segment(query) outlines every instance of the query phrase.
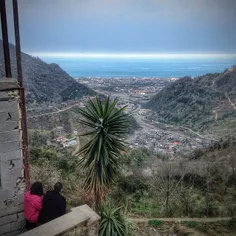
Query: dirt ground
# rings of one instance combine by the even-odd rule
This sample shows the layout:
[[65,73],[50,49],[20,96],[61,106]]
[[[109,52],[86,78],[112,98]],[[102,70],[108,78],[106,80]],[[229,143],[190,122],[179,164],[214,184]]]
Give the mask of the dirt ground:
[[220,223],[221,222],[217,223],[210,222],[203,224],[205,223],[197,223],[196,226],[192,226],[188,224],[183,223],[167,222],[163,222],[160,226],[156,227],[154,227],[150,225],[146,222],[133,222],[131,228],[132,226],[132,235],[139,236],[235,236],[236,234],[236,230],[229,230],[228,228],[224,227],[224,224]]

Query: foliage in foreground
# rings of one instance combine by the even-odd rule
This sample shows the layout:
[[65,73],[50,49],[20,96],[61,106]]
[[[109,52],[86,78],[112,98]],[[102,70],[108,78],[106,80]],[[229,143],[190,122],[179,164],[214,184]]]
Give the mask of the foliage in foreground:
[[90,100],[84,109],[78,108],[78,112],[86,119],[80,120],[80,123],[88,127],[91,130],[83,135],[90,135],[90,140],[82,147],[78,153],[82,158],[79,164],[80,168],[87,170],[87,173],[84,186],[86,190],[94,192],[96,207],[100,205],[108,189],[115,181],[120,172],[120,155],[121,151],[125,151],[124,135],[127,133],[128,123],[127,115],[123,112],[126,107],[118,109],[116,107],[118,100],[117,98],[112,101],[111,102],[109,97],[104,100],[98,97],[94,100]]
[[102,236],[126,236],[130,235],[129,228],[121,211],[121,207],[117,207],[115,203],[110,200],[103,204],[100,211],[101,219],[99,229],[99,235]]

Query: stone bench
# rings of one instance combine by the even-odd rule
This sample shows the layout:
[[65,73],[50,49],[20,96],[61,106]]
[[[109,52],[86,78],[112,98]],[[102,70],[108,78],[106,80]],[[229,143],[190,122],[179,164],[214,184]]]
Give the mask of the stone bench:
[[98,225],[100,217],[97,213],[93,211],[90,207],[86,205],[83,205],[72,209],[71,212],[64,215],[58,218],[40,226],[36,228],[19,235],[22,236],[54,236],[58,235],[69,236],[77,235],[84,236],[93,236],[98,235]]

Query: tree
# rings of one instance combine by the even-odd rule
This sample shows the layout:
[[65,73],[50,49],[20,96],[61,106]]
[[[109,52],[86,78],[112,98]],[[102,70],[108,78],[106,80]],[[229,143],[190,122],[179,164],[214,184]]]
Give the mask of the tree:
[[[181,171],[176,172],[177,168],[172,164],[170,163],[160,162],[158,166],[159,166],[159,168],[155,170],[154,169],[150,179],[150,181],[151,185],[155,193],[156,197],[162,204],[164,208],[164,213],[166,217],[171,217],[176,209],[176,207],[171,206],[174,201],[176,201],[174,196],[177,190],[180,186],[184,177],[184,173]],[[176,178],[177,176],[177,172],[178,174],[178,178]]]
[[115,108],[119,98],[114,99],[111,103],[109,96],[104,100],[98,97],[95,99],[89,101],[85,108],[78,108],[78,112],[86,119],[80,119],[79,122],[89,128],[89,132],[82,135],[89,135],[90,137],[89,141],[81,148],[77,154],[82,156],[79,166],[87,171],[84,187],[85,189],[94,192],[96,208],[98,209],[109,187],[116,179],[120,171],[120,155],[121,151],[125,151],[126,146],[124,141],[124,137],[128,129],[128,116],[123,112],[126,107],[119,109]]
[[29,132],[29,143],[32,147],[33,146],[37,147],[46,145],[47,141],[47,136],[43,134],[36,130],[37,131]]

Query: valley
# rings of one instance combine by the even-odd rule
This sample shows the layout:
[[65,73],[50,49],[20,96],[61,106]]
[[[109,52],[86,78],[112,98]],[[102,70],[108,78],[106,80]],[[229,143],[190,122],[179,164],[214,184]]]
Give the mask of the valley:
[[[206,220],[190,220],[194,217],[226,217],[233,216],[236,211],[236,207],[234,203],[235,189],[235,139],[236,127],[235,106],[236,102],[235,85],[235,67],[221,73],[209,74],[200,77],[192,78],[187,77],[179,78],[72,78],[57,65],[51,66],[28,55],[23,55],[28,61],[25,68],[27,99],[27,118],[31,179],[43,181],[45,189],[49,189],[52,183],[57,179],[61,179],[65,185],[64,193],[68,201],[68,208],[84,204],[93,205],[94,201],[84,188],[82,184],[86,177],[86,171],[79,167],[80,157],[79,152],[90,139],[83,135],[90,130],[86,125],[82,125],[80,109],[85,108],[90,100],[95,100],[96,96],[102,99],[108,96],[113,100],[118,97],[116,109],[120,109],[125,106],[124,111],[127,115],[128,131],[122,138],[127,141],[126,148],[120,153],[119,160],[122,167],[119,177],[108,195],[122,206],[127,209],[127,217],[136,224],[140,224],[145,228],[145,234],[142,234],[138,225],[134,228],[135,235],[151,235],[151,231],[161,235],[163,231],[173,233],[180,232],[186,233],[195,232],[197,236],[203,231],[212,231],[216,235],[214,229],[205,229]],[[234,228],[234,220],[228,220],[227,225],[214,223],[220,231],[225,231],[228,236]],[[189,223],[169,223],[169,228],[164,217],[189,217]],[[41,90],[34,89],[43,87]]]
[[236,53],[235,40],[236,0],[198,1],[174,0],[152,1],[93,1],[64,1],[0,0],[1,29],[0,40],[0,236],[14,235],[149,236],[236,236]]
[[82,78],[76,80],[79,82],[86,85],[100,94],[113,97],[120,97],[119,106],[127,106],[126,111],[129,115],[133,116],[138,123],[139,127],[133,134],[128,136],[129,148],[135,148],[144,147],[151,149],[155,152],[159,152],[172,154],[184,152],[190,152],[196,149],[201,149],[218,140],[217,138],[209,134],[203,134],[200,132],[193,130],[189,127],[183,125],[173,124],[167,124],[156,119],[156,113],[150,109],[143,108],[147,102],[151,100],[154,95],[162,90],[167,86],[172,84],[179,79],[175,78],[168,78],[164,79],[158,78],[127,78],[129,79],[121,78],[90,78],[88,79]]
[[[234,133],[232,126],[235,121],[235,97],[234,92],[225,90],[222,93],[219,87],[219,79],[235,75],[235,67],[221,74],[211,74],[193,79],[183,78],[126,78],[76,78],[77,82],[82,85],[86,85],[90,90],[102,96],[109,96],[113,99],[119,97],[118,108],[126,106],[125,112],[131,117],[136,124],[127,138],[129,149],[144,147],[152,150],[156,153],[167,153],[173,156],[183,153],[190,153],[196,150],[204,148]],[[69,116],[76,116],[76,107],[84,107],[88,99],[93,99],[93,96],[83,96],[75,100],[68,100],[62,103],[58,103],[54,101],[48,102],[35,107],[28,109],[28,115],[29,123],[33,125],[32,128],[38,128],[34,125],[44,127],[43,121],[43,117],[51,117],[54,121],[51,125],[47,124],[46,128],[49,132],[59,126],[64,128],[63,119],[58,119],[62,122],[55,122],[56,117],[60,116],[65,113]],[[74,124],[73,118],[65,122],[71,127],[65,129],[68,136],[72,130],[77,132],[81,128]],[[39,120],[36,122],[30,122],[35,119]],[[192,90],[196,94],[190,94]],[[156,110],[156,106],[160,107]]]

